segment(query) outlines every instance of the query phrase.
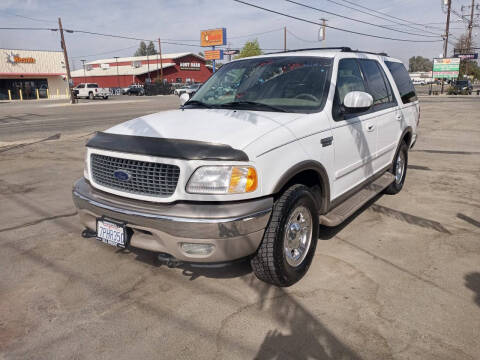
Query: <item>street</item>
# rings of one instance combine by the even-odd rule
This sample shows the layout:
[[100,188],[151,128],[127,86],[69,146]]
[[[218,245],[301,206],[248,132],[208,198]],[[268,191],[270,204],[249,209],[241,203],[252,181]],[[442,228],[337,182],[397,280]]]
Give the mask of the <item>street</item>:
[[0,104],[0,270],[0,359],[190,359],[446,359],[478,359],[480,347],[480,98],[476,96],[440,96],[420,98],[421,112],[418,141],[411,152],[405,186],[400,194],[377,196],[345,223],[335,228],[321,227],[315,257],[308,273],[300,282],[289,288],[277,288],[258,281],[245,261],[221,268],[180,267],[168,268],[157,260],[156,254],[138,249],[120,250],[81,236],[81,228],[71,197],[72,183],[83,175],[84,144],[93,133],[138,116],[179,107],[179,98],[173,96],[121,97],[106,100],[82,101],[77,105],[49,101]]

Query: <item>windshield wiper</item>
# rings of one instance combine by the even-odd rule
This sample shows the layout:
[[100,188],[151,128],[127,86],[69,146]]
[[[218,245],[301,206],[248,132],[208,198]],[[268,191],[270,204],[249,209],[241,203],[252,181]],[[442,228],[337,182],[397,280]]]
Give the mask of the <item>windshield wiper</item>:
[[260,108],[269,109],[273,111],[282,112],[286,112],[288,111],[283,108],[272,105],[269,105],[264,103],[252,101],[233,101],[235,102],[230,102],[218,105],[220,106],[218,107],[234,108],[239,107],[245,107]]
[[182,107],[182,108],[187,105],[196,105],[207,108],[212,108],[212,106],[203,102],[196,100],[188,100]]

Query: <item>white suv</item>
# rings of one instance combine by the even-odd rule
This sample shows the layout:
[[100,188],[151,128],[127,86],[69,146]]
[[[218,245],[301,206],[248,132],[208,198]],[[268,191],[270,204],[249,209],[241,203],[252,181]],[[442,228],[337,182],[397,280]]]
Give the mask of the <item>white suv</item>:
[[402,62],[385,55],[354,51],[348,48],[300,50],[243,59],[227,63],[207,81],[192,98],[179,109],[143,116],[98,133],[87,144],[84,177],[74,184],[73,198],[85,228],[84,237],[91,236],[111,245],[123,247],[131,246],[158,252],[170,262],[222,263],[248,256],[257,278],[279,286],[288,286],[298,281],[307,271],[314,255],[320,225],[337,226],[381,191],[394,195],[402,189],[407,169],[408,151],[415,143],[419,114],[419,107],[414,88]]

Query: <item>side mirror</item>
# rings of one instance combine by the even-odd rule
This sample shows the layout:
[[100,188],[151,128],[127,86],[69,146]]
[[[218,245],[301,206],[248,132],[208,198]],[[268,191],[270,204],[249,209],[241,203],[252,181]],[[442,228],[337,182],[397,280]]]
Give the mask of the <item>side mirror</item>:
[[369,109],[373,104],[373,97],[369,94],[365,92],[359,91],[352,91],[347,94],[344,99],[343,105],[348,113],[352,113],[365,111]]
[[182,107],[190,98],[189,94],[185,93],[183,93],[180,97],[180,100]]

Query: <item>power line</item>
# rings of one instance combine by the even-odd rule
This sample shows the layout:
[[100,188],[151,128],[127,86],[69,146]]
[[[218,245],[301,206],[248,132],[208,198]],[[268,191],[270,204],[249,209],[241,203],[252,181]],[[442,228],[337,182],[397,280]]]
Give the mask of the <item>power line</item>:
[[[389,40],[407,42],[438,42],[444,40],[423,40],[403,39],[387,37],[378,35],[368,34],[360,32],[345,29],[328,25],[324,25],[325,27],[340,31],[369,37],[382,39]],[[321,26],[323,24],[302,18],[290,15],[266,8],[253,4],[240,0],[233,0],[233,1],[269,12],[297,20],[316,25]]]
[[73,59],[85,57],[91,57],[95,56],[108,54],[130,49],[138,47],[136,46],[138,45],[134,45],[129,47],[118,49],[113,50],[106,52],[98,53],[94,54],[77,56],[69,57]]
[[[415,27],[410,25],[398,22],[387,17],[382,16],[373,14],[370,12],[365,11],[346,5],[333,0],[324,0],[330,2],[348,9],[353,10],[358,12],[375,18],[379,18],[390,22],[398,25],[421,31],[426,33],[435,34],[433,32]],[[421,25],[422,26],[428,27],[429,26]],[[354,5],[358,6],[357,4]]]
[[392,31],[408,34],[417,36],[430,37],[438,37],[441,35],[426,35],[399,30],[389,28],[389,27],[357,19],[346,16],[328,11],[323,9],[321,9],[305,4],[296,1],[290,0],[284,0],[286,1],[300,6],[321,12],[342,18],[361,23],[385,29]]
[[18,17],[30,20],[39,22],[52,23],[56,23],[56,21],[47,20],[43,19],[35,18],[21,15],[9,12],[10,11],[4,11],[5,13],[6,14],[11,16]]
[[295,38],[301,41],[302,41],[309,43],[317,43],[320,41],[311,40],[307,40],[300,37],[295,34],[289,30],[287,28],[287,33],[288,33],[294,37]]
[[[379,11],[360,5],[348,0],[339,0],[341,1],[369,11],[386,16],[388,16],[397,20],[405,22],[413,25],[427,27],[429,27],[423,24],[417,23],[407,20],[388,14]],[[428,32],[432,33],[430,31],[424,30],[422,30]],[[326,0],[329,1],[333,2],[333,0]],[[394,22],[390,19],[386,19],[388,20]],[[407,27],[408,25],[403,24]]]

